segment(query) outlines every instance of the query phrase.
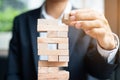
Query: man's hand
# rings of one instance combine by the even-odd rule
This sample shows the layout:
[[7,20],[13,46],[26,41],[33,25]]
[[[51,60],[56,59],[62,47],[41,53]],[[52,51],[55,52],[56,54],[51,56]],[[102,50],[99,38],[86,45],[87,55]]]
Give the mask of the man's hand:
[[70,25],[78,29],[82,29],[86,32],[85,33],[94,38],[98,41],[99,44],[103,49],[110,50],[115,48],[115,43],[113,34],[111,30],[108,22],[104,15],[97,12],[93,10],[89,9],[79,9],[81,10],[76,10],[72,11],[68,14],[65,14],[62,20],[62,22],[68,25]]

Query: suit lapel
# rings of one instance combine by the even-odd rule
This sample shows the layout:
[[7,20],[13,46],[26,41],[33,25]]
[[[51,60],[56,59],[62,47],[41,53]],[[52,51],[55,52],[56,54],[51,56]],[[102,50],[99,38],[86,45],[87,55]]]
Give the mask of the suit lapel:
[[37,31],[37,19],[40,18],[40,12],[41,8],[40,8],[36,10],[35,9],[34,13],[28,16],[28,20],[29,22],[28,23],[30,24],[28,24],[30,28],[31,41],[32,45],[33,55],[35,67],[36,69],[35,69],[37,73],[37,70],[38,64],[37,66],[38,62],[38,58],[39,58],[37,54],[37,38],[39,34]]

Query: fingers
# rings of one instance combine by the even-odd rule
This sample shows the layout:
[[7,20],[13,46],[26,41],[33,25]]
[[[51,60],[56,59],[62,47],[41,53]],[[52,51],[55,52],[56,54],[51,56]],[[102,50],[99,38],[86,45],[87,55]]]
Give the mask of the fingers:
[[65,17],[63,18],[63,22],[68,25],[76,27],[77,29],[81,29],[80,28],[84,30],[89,30],[93,28],[106,27],[104,26],[108,25],[108,23],[105,17],[103,17],[105,16],[93,10],[89,9],[81,9],[79,10],[74,10],[69,13],[70,14],[64,15],[68,17],[67,18]]
[[74,22],[77,21],[87,21],[100,20],[104,22],[104,23],[108,23],[104,16],[104,15],[101,14],[93,10],[89,9],[82,9],[78,10],[74,10],[69,13],[65,14],[62,20],[62,22],[68,25],[71,25],[71,22],[73,26],[73,20]]
[[[106,32],[104,28],[94,28],[90,30],[86,30],[85,33],[94,38],[97,39],[104,36],[105,31]],[[98,37],[98,35],[99,35],[99,36]]]
[[[65,23],[69,25],[71,25],[76,28],[78,29],[82,29],[86,32],[85,33],[92,37],[96,39],[102,48],[106,49],[113,49],[114,45],[114,38],[111,34],[112,32],[110,28],[109,24],[107,20],[104,16],[104,15],[97,12],[93,10],[87,9],[82,9],[78,10],[75,10],[70,13],[69,13],[68,17],[70,18],[67,18],[65,22],[63,21]],[[107,40],[111,40],[109,39],[113,39],[112,42]],[[111,47],[112,44],[112,48]]]
[[89,9],[81,9],[79,10],[73,10],[70,14],[70,16],[75,16],[77,21],[80,20],[95,20],[101,18],[103,18],[105,16],[101,14],[96,11]]
[[102,21],[97,20],[93,20],[91,21],[79,21],[73,22],[75,23],[71,25],[73,25],[78,29],[82,29],[86,31],[87,30],[89,30],[93,28],[100,28],[101,26],[105,27],[104,26],[101,22]]

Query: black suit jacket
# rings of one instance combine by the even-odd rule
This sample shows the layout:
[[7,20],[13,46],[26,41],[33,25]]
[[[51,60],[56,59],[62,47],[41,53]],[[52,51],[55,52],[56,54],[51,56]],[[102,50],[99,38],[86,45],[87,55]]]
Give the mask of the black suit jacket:
[[[36,80],[37,78],[37,68],[38,64],[37,47],[37,36],[39,35],[37,32],[37,20],[38,18],[42,18],[41,12],[41,8],[38,9],[34,10],[33,10],[20,15],[16,17],[14,21],[13,32],[13,36],[10,42],[9,54],[8,61],[8,65],[7,80]],[[114,70],[117,64],[108,64],[106,60],[99,54],[96,48],[96,41],[87,35],[81,30],[78,30],[72,27],[69,27],[69,31],[68,35],[69,39],[69,49],[70,57],[69,66],[66,68],[63,69],[70,71],[70,80],[86,80],[86,79],[87,74],[91,74],[93,76],[98,78],[103,79],[109,78],[112,73]]]

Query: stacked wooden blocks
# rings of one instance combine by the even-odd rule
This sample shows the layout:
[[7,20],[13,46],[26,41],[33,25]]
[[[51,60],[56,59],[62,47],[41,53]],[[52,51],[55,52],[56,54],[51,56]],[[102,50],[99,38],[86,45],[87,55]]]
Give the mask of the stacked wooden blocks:
[[40,56],[38,64],[38,80],[69,80],[69,72],[64,70],[61,70],[58,68],[62,67],[66,67],[68,66],[69,56],[69,50],[68,46],[69,48],[68,41],[68,26],[64,24],[59,25],[57,20],[42,19],[38,19],[37,31],[38,31],[40,35],[37,39],[38,51],[38,55]]

